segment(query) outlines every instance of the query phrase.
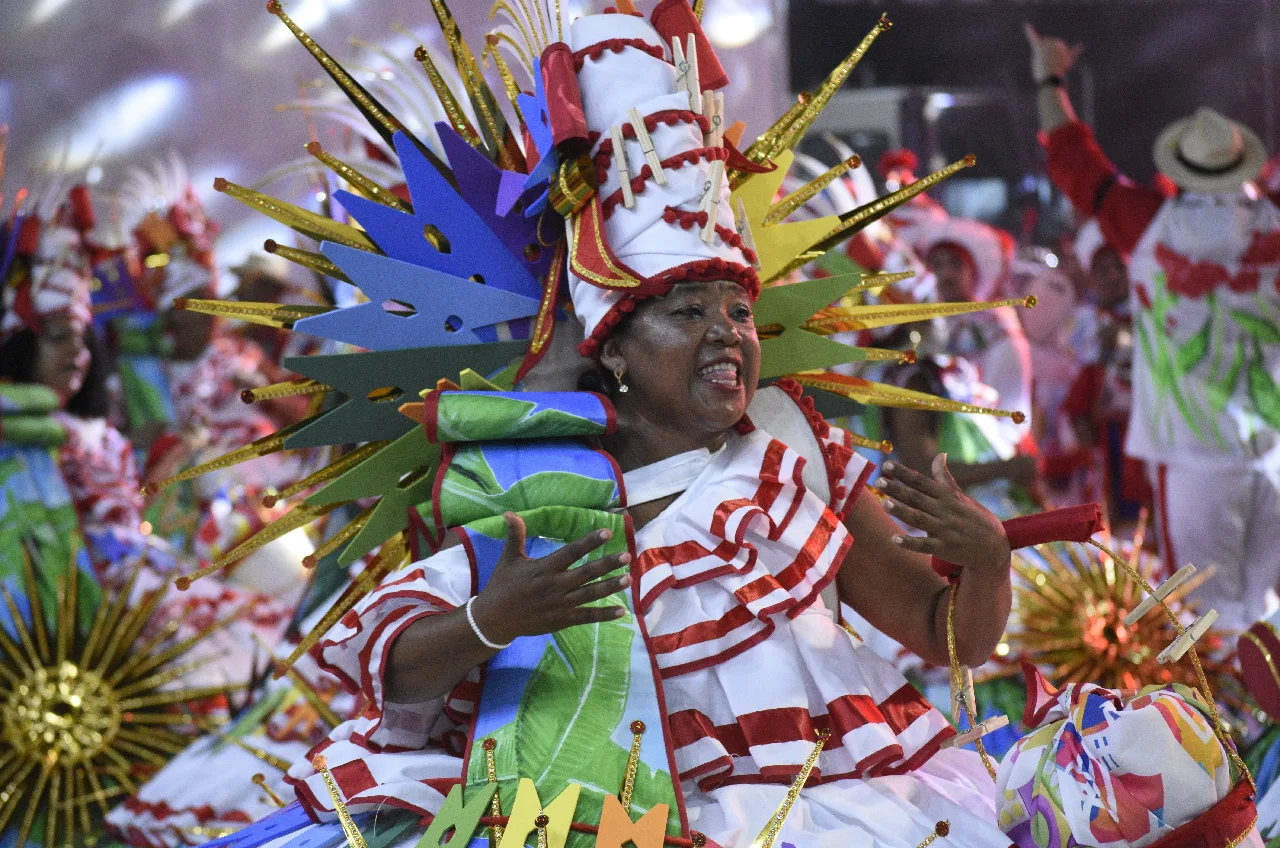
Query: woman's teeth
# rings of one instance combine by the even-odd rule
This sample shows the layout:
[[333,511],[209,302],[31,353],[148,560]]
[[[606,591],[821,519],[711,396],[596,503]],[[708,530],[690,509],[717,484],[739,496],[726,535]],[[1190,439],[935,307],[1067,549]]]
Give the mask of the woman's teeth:
[[738,384],[739,369],[735,363],[723,362],[702,367],[697,370],[698,376],[716,385],[733,387]]

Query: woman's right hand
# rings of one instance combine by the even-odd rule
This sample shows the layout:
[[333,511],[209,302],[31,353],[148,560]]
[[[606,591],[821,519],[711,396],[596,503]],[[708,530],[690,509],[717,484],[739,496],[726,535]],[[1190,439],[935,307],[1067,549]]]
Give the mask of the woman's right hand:
[[625,614],[623,607],[585,605],[628,588],[632,581],[629,573],[602,581],[604,575],[630,563],[631,555],[627,552],[607,556],[572,569],[574,563],[609,540],[612,532],[607,529],[594,531],[543,558],[533,559],[526,555],[526,530],[523,519],[509,511],[503,515],[507,525],[507,542],[490,580],[471,605],[478,626],[489,639],[505,644],[520,636],[541,635],[577,625],[615,620]]

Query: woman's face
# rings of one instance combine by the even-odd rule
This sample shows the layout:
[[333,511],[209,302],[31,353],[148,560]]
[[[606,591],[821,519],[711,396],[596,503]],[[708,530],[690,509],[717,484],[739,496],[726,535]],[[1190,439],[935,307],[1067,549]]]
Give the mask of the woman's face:
[[56,392],[64,402],[75,396],[82,387],[90,366],[91,354],[85,342],[86,327],[80,322],[63,317],[53,317],[43,321],[43,331],[39,337],[34,375],[34,380]]
[[1121,302],[1128,297],[1129,281],[1127,268],[1121,256],[1110,246],[1104,246],[1098,250],[1093,259],[1091,270],[1095,298],[1101,305],[1109,307]]
[[641,301],[623,330],[606,341],[600,362],[613,373],[621,366],[628,391],[614,398],[620,411],[633,411],[666,428],[713,438],[731,428],[743,417],[753,396],[758,378],[760,351],[749,297],[737,283],[725,281],[676,284],[667,296]]
[[937,280],[937,288],[940,302],[968,302],[973,300],[976,292],[977,276],[973,262],[964,251],[956,246],[944,243],[936,246],[927,254],[926,264]]

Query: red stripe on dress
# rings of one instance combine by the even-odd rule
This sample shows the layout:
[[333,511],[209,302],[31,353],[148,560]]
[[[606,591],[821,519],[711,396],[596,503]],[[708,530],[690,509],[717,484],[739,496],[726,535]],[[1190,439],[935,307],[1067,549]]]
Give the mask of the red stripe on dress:
[[801,584],[808,573],[815,565],[821,555],[828,547],[839,524],[834,514],[828,509],[824,509],[816,525],[794,560],[777,574],[777,581],[785,588],[789,590]]
[[746,606],[736,606],[717,620],[699,622],[670,634],[653,636],[651,642],[653,649],[660,655],[674,652],[682,648],[717,639],[755,620],[756,616]]

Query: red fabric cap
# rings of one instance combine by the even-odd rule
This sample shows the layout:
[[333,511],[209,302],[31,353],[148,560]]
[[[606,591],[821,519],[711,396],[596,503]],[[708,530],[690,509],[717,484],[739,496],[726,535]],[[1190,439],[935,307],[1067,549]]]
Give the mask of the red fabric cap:
[[882,178],[887,178],[892,171],[904,169],[915,173],[919,166],[918,157],[910,150],[901,148],[886,151],[881,157],[878,163],[878,171]]
[[29,215],[22,218],[19,228],[16,250],[18,254],[29,257],[34,255],[39,245],[41,223],[39,218],[33,215]]
[[70,189],[68,195],[72,222],[75,228],[83,234],[91,230],[96,226],[96,217],[88,187],[82,184],[78,184]]
[[548,115],[551,125],[554,143],[558,146],[567,141],[578,139],[586,142],[588,138],[588,128],[579,88],[572,50],[564,42],[557,42],[548,46],[541,56],[540,67],[548,105]]
[[650,22],[666,44],[670,44],[677,36],[683,45],[691,33],[695,36],[700,84],[703,91],[724,88],[730,81],[716,54],[688,0],[662,0],[651,14]]

